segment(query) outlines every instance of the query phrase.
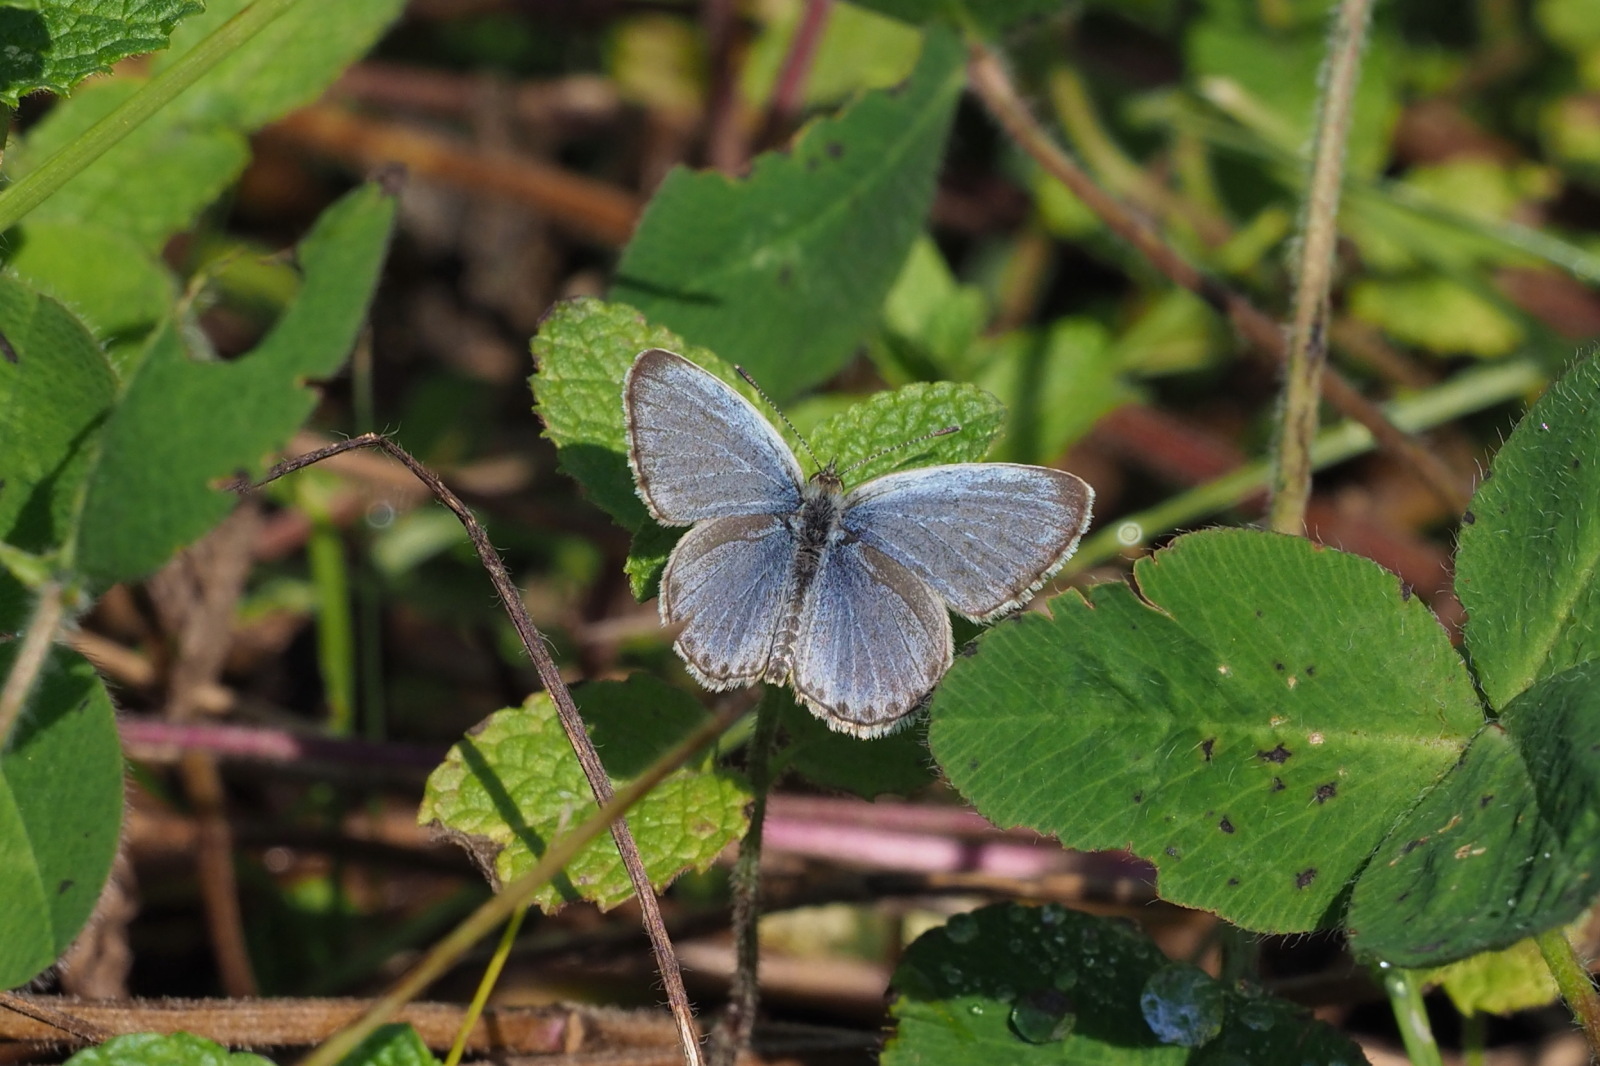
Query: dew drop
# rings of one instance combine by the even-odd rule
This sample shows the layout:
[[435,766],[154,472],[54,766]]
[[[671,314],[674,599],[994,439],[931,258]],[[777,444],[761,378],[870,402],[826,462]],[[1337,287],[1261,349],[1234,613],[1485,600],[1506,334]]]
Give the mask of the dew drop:
[[1072,1032],[1076,1019],[1071,999],[1055,988],[1030,992],[1021,997],[1011,1011],[1009,1018],[1010,1028],[1016,1036],[1027,1043],[1042,1044],[1060,1041]]
[[1276,1020],[1276,1013],[1270,1003],[1259,1001],[1250,1001],[1241,1006],[1237,1012],[1239,1020],[1249,1029],[1259,1032],[1266,1032],[1272,1028]]
[[1163,967],[1147,981],[1140,999],[1140,1006],[1147,1025],[1163,1043],[1198,1048],[1220,1034],[1225,1013],[1224,987],[1196,967],[1177,964]]
[[1063,969],[1056,974],[1053,980],[1054,987],[1061,992],[1069,992],[1078,985],[1078,975],[1076,969]]
[[977,921],[968,913],[960,913],[950,917],[945,926],[945,933],[952,942],[958,944],[967,944],[972,942],[977,938],[979,930]]

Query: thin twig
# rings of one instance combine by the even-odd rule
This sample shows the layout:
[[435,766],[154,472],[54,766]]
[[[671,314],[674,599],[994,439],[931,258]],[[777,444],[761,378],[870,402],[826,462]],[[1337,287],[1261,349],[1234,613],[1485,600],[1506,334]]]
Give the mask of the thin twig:
[[[254,488],[332,456],[356,448],[376,447],[400,462],[455,514],[467,532],[522,643],[556,709],[564,729],[598,803],[604,810],[613,799],[613,788],[576,705],[499,554],[472,512],[440,479],[398,445],[378,434],[367,433],[277,464]],[[651,881],[626,822],[620,818],[611,824],[612,836],[635,891],[671,1010],[678,1026],[685,1060],[691,1066],[701,1066],[699,1036],[678,962],[665,927]]]
[[[969,44],[969,84],[1002,128],[1049,174],[1062,182],[1100,218],[1113,233],[1122,238],[1171,281],[1193,292],[1230,320],[1247,343],[1281,361],[1287,357],[1288,345],[1279,324],[1241,295],[1185,260],[1123,203],[1103,189],[1048,135],[1022,100],[997,55],[980,41]],[[1419,477],[1454,513],[1464,510],[1468,499],[1461,480],[1437,456],[1385,419],[1381,409],[1330,368],[1324,370],[1322,389],[1324,397],[1342,413],[1366,427],[1383,448]]]
[[0,992],[0,1006],[35,1020],[74,1037],[86,1044],[101,1044],[115,1034],[101,1026],[45,1004],[37,1002],[11,992]]
[[1341,0],[1321,80],[1322,87],[1310,179],[1303,211],[1291,329],[1268,527],[1278,532],[1301,536],[1312,483],[1311,447],[1318,428],[1320,385],[1327,363],[1330,297],[1338,235],[1337,221],[1345,151],[1373,0]]
[[[591,841],[608,827],[619,825],[625,812],[674,772],[723,734],[744,712],[743,704],[733,701],[620,790],[574,830],[554,841],[531,870],[502,889],[428,951],[422,960],[386,994],[374,1002],[358,1021],[340,1031],[303,1060],[300,1066],[332,1066],[437,979],[477,943],[523,906]],[[698,1066],[702,1061],[697,1039],[685,1053],[686,1060]]]
[[729,174],[741,173],[748,161],[748,148],[741,125],[740,104],[736,75],[736,52],[739,32],[737,7],[734,0],[701,0],[701,19],[709,66],[706,126],[707,132],[706,161],[714,168]]
[[0,694],[0,751],[4,750],[49,655],[64,614],[63,589],[59,583],[51,581],[40,586],[34,612]]
[[805,4],[774,86],[759,144],[772,144],[792,128],[803,108],[805,84],[832,8],[833,0],[805,0]]
[[334,105],[315,105],[296,111],[263,132],[266,137],[278,137],[330,157],[368,168],[399,162],[415,175],[477,194],[495,196],[534,207],[553,223],[575,236],[617,248],[628,240],[641,207],[636,197],[615,185],[578,175],[559,166],[524,154],[487,150],[404,124],[361,117]]
[[767,802],[771,787],[771,764],[779,718],[779,702],[769,690],[758,708],[756,724],[747,748],[746,768],[754,796],[749,826],[741,842],[731,879],[735,960],[727,1008],[711,1045],[710,1066],[734,1066],[741,1053],[749,1046],[759,1003],[759,945],[758,926],[761,908],[759,867]]

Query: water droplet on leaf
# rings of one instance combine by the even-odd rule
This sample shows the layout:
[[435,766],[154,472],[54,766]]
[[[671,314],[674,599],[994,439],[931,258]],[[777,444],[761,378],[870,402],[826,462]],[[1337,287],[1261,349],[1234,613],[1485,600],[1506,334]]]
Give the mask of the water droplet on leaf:
[[950,916],[945,926],[946,935],[955,944],[969,944],[978,936],[979,930],[977,921],[968,912]]
[[1151,1030],[1163,1043],[1197,1048],[1221,1033],[1225,1011],[1224,987],[1196,967],[1185,965],[1171,965],[1160,970],[1147,981],[1140,999],[1142,1013]]
[[1250,1001],[1240,1007],[1237,1013],[1240,1021],[1249,1029],[1259,1032],[1264,1032],[1271,1029],[1277,1019],[1277,1015],[1271,1004],[1263,1001]]
[[1028,1043],[1042,1044],[1060,1041],[1070,1034],[1075,1024],[1076,1018],[1070,998],[1054,988],[1027,993],[1021,997],[1010,1013],[1009,1024],[1015,1035]]

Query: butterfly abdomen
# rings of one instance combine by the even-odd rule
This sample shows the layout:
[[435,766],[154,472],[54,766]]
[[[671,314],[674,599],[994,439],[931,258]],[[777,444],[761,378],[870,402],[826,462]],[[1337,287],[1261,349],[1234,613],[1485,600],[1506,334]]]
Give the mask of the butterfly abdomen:
[[842,485],[830,467],[815,475],[805,484],[801,508],[785,520],[794,538],[795,556],[788,583],[787,608],[774,634],[764,680],[773,684],[784,684],[791,674],[802,611],[830,541],[838,535],[843,508]]

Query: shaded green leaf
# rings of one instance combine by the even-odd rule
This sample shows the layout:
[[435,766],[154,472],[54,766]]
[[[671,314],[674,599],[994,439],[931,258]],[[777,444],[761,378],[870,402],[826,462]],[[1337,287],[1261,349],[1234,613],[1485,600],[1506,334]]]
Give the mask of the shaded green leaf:
[[118,1036],[98,1046],[84,1049],[67,1060],[67,1066],[273,1066],[270,1060],[254,1054],[241,1052],[235,1053],[209,1040],[184,1032],[168,1034],[146,1033]]
[[169,36],[180,19],[200,11],[203,5],[195,0],[123,0],[109,5],[102,0],[11,0],[0,6],[0,40],[6,43],[0,51],[0,104],[16,107],[21,96],[39,89],[65,94],[82,79],[106,70],[123,58],[166,47]]
[[1570,370],[1535,404],[1501,448],[1462,522],[1456,559],[1457,591],[1468,614],[1464,637],[1480,684],[1491,705],[1500,709],[1537,680],[1600,656],[1600,360],[1589,359]]
[[1037,908],[1002,903],[955,916],[909,945],[891,983],[899,993],[891,1009],[898,1026],[883,1055],[884,1066],[939,1066],[981,1062],[989,1066],[1061,1062],[1149,1066],[1209,1062],[1334,1064],[1366,1062],[1360,1050],[1344,1036],[1291,1004],[1247,989],[1226,987],[1193,967],[1171,963],[1149,939],[1130,925],[1073,911],[1053,903]]
[[784,701],[780,717],[786,741],[779,755],[781,766],[824,788],[841,790],[869,799],[886,794],[908,796],[936,779],[920,722],[883,737],[865,739],[833,730],[809,710],[796,703],[789,688],[768,688],[764,698]]
[[63,546],[71,536],[73,513],[93,457],[100,429],[116,390],[116,381],[106,358],[84,326],[58,302],[34,291],[13,277],[0,276],[0,540],[33,553],[48,553]]
[[688,339],[746,366],[775,399],[783,400],[837,372],[864,337],[926,217],[948,130],[963,81],[964,51],[952,34],[931,31],[913,77],[899,90],[869,92],[837,116],[807,126],[787,153],[763,153],[745,179],[674,169],[655,194],[621,260],[611,294]]
[[1291,538],[1244,529],[1189,534],[1134,567],[1138,591],[1114,583],[1050,600],[1051,617],[1031,613],[980,636],[973,656],[959,658],[933,697],[930,747],[952,783],[998,826],[1026,825],[1083,849],[1131,848],[1157,865],[1163,898],[1212,910],[1249,929],[1284,931],[1325,927],[1347,884],[1420,790],[1449,767],[1483,719],[1467,673],[1427,605],[1406,595],[1395,576],[1364,559]]
[[1403,966],[1431,965],[1506,946],[1574,919],[1600,893],[1600,663],[1592,662],[1540,681],[1514,700],[1498,722],[1484,728],[1449,775],[1396,826],[1355,888],[1348,921],[1352,949]]
[[265,457],[282,446],[310,413],[316,398],[305,382],[330,376],[341,366],[363,321],[387,247],[394,211],[393,199],[372,184],[355,191],[328,209],[297,251],[304,279],[300,294],[254,351],[230,363],[192,359],[175,328],[168,324],[155,333],[105,425],[100,456],[90,475],[80,523],[78,565],[96,581],[107,583],[146,574],[208,529],[232,507],[234,497],[213,487],[243,472],[259,473]]
[[[521,706],[494,713],[458,744],[430,777],[418,822],[437,824],[469,849],[501,884],[529,871],[551,843],[595,811],[592,795],[548,697],[541,692]],[[704,870],[745,828],[749,788],[731,773],[713,769],[709,755],[669,776],[627,815],[651,882],[661,888],[688,869]],[[622,786],[704,721],[707,713],[685,693],[644,675],[626,681],[586,684],[574,694],[613,783]],[[560,877],[533,897],[547,911],[581,898],[608,908],[629,899],[633,890],[610,837],[602,835],[579,852]]]
[[[54,649],[0,759],[0,901],[0,989],[24,984],[55,961],[75,939],[92,912],[110,870],[119,839],[124,787],[122,757],[110,697],[91,664],[76,654],[61,648]],[[0,643],[0,678],[10,674],[20,641]]]

